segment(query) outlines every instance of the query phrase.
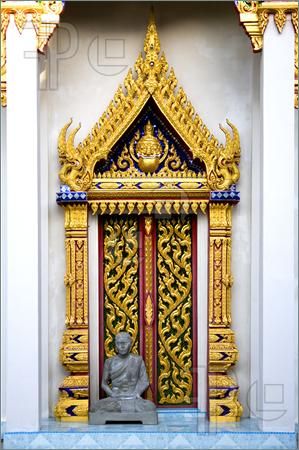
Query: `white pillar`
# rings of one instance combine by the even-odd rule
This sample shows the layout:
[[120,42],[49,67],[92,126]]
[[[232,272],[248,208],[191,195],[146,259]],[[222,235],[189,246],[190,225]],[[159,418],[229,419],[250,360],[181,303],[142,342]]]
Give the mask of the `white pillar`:
[[6,365],[6,287],[7,271],[6,248],[7,237],[6,230],[6,195],[7,191],[6,186],[7,179],[6,174],[6,108],[1,108],[1,181],[0,179],[1,187],[1,202],[0,206],[1,210],[1,423],[6,421],[6,400],[5,396],[6,390],[6,375],[5,371]]
[[36,36],[31,22],[27,23],[25,28],[20,36],[12,16],[7,32],[7,304],[7,324],[6,409],[7,431],[38,430],[40,417],[39,346],[39,257],[38,241],[39,237],[38,215],[38,83]]
[[262,205],[261,220],[262,224],[261,255],[261,329],[261,378],[259,382],[261,397],[261,406],[262,428],[266,430],[294,431],[295,417],[295,390],[294,343],[297,338],[294,326],[295,303],[294,262],[295,249],[294,222],[294,197],[295,193],[294,172],[294,60],[294,31],[289,17],[281,35],[277,30],[272,15],[265,32],[262,59],[261,103],[262,115]]

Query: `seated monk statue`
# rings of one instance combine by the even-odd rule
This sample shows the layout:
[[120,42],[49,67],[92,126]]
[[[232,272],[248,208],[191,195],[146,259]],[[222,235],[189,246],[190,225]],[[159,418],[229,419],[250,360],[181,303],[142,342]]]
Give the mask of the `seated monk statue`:
[[[115,338],[116,356],[109,358],[105,361],[101,386],[108,397],[97,401],[89,413],[100,412],[102,416],[107,416],[108,420],[112,420],[114,416],[120,420],[122,415],[124,421],[129,417],[127,413],[133,413],[131,419],[139,419],[134,417],[134,413],[151,413],[150,415],[154,413],[155,421],[148,422],[144,419],[142,423],[157,423],[156,408],[154,403],[141,397],[142,393],[147,389],[149,383],[144,362],[141,356],[130,353],[132,343],[132,339],[129,333],[125,332],[119,332]],[[92,420],[91,423],[106,423],[98,420]],[[112,413],[109,418],[106,413]],[[91,420],[92,414],[89,415]],[[121,415],[118,413],[126,413]]]

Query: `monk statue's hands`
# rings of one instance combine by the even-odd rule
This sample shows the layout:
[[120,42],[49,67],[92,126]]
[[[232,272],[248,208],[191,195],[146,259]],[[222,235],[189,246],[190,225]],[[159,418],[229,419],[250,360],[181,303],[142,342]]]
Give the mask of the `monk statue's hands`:
[[116,398],[120,396],[119,388],[115,387],[113,387],[111,391],[111,396],[112,398]]

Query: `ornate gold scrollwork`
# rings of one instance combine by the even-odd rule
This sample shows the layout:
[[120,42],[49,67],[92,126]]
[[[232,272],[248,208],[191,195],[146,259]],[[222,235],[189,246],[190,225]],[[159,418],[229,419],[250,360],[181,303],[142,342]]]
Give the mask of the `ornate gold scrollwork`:
[[[88,219],[87,204],[69,204],[64,206],[65,212],[65,239],[66,261],[66,273],[64,278],[66,290],[66,317],[65,321],[67,329],[64,333],[63,340],[60,352],[60,358],[62,363],[71,374],[65,379],[60,387],[60,397],[55,409],[55,416],[61,420],[86,420],[88,413],[88,382],[86,374],[88,371],[88,274],[87,233]],[[82,379],[85,383],[85,386],[82,385]]]
[[[62,128],[58,141],[59,156],[61,165],[60,176],[61,181],[69,186],[74,190],[89,190],[93,181],[95,164],[101,160],[107,160],[110,151],[138,116],[151,97],[167,120],[189,149],[193,159],[197,158],[206,164],[206,182],[210,189],[227,189],[239,180],[239,173],[240,145],[238,132],[235,126],[227,120],[230,129],[232,133],[220,126],[226,137],[226,142],[225,146],[219,143],[203,123],[201,119],[195,112],[182,87],[177,90],[177,80],[173,70],[168,71],[168,64],[164,55],[160,53],[160,43],[155,23],[151,18],[147,31],[144,44],[145,55],[140,54],[135,63],[135,74],[130,69],[124,81],[124,87],[120,86],[109,106],[84,141],[75,148],[74,139],[80,125],[68,134],[68,129],[71,124],[71,120]],[[151,163],[151,172],[158,161],[156,156]],[[144,162],[145,158],[138,158],[139,163]]]
[[269,16],[273,14],[275,23],[278,30],[281,34],[286,23],[287,15],[291,13],[291,15],[295,33],[294,68],[294,92],[295,96],[294,103],[295,107],[298,108],[298,3],[290,1],[253,1],[249,2],[242,0],[235,2],[240,15],[240,21],[251,40],[254,51],[260,51],[263,47],[263,36],[269,21]]
[[[119,202],[112,202],[114,214],[120,215],[125,214],[160,214],[196,214],[201,211],[205,215],[209,200],[195,201],[190,200],[186,201],[171,201],[167,200],[163,201],[156,200],[152,201],[134,201],[124,200]],[[103,215],[108,213],[111,208],[111,201],[98,201],[90,200],[91,208],[93,214],[99,214]]]
[[210,203],[209,208],[210,234],[209,239],[210,243],[209,260],[209,408],[210,420],[215,421],[238,421],[242,413],[242,407],[238,400],[238,387],[231,377],[225,373],[238,361],[238,351],[235,344],[234,333],[230,328],[231,318],[231,289],[233,281],[231,273],[231,237],[232,215],[232,205],[228,203]]
[[242,0],[236,3],[240,16],[240,20],[251,40],[254,50],[257,51],[261,50],[263,45],[263,35],[268,23],[270,14],[274,14],[274,21],[279,32],[282,32],[286,22],[286,16],[290,13],[292,14],[297,12],[298,7],[297,2],[290,2],[278,1],[264,2],[256,1],[246,2]]
[[228,326],[231,322],[231,290],[233,279],[231,272],[231,234],[232,212],[232,205],[228,204],[215,204],[211,203],[209,207],[210,213],[210,247],[209,270],[210,274],[209,283],[209,324],[215,326]]
[[88,265],[87,258],[87,205],[67,205],[65,208],[65,223],[66,237],[65,241],[66,257],[66,266],[67,270],[65,275],[66,295],[66,326],[75,327],[88,327],[88,276],[87,269]]
[[130,333],[133,339],[132,350],[134,352],[139,353],[139,335],[138,312],[138,224],[136,218],[115,217],[105,219],[104,226],[104,295],[105,317],[105,340],[104,345],[105,353],[105,357],[110,357],[115,354],[114,343],[114,338],[117,333],[121,331],[126,331]]
[[153,393],[152,388],[154,381],[153,365],[154,337],[154,333],[153,324],[154,320],[153,289],[153,238],[152,240],[153,232],[153,217],[149,216],[144,216],[144,256],[145,276],[144,281],[145,303],[144,311],[145,333],[145,363],[147,370],[150,385],[146,392],[146,398],[152,400],[153,400]]
[[43,52],[59,21],[59,15],[61,14],[64,5],[62,1],[48,1],[30,2],[32,3],[17,1],[11,1],[7,2],[1,2],[1,105],[5,107],[7,103],[6,92],[6,33],[11,14],[13,15],[16,26],[21,34],[27,21],[27,15],[30,15],[37,37],[37,47],[40,52]]
[[[67,292],[67,325],[74,333],[85,328],[87,323],[84,313],[86,295],[84,284],[81,290],[85,272],[75,262],[81,251],[83,267],[87,267],[85,245],[87,234],[87,204],[93,213],[104,215],[104,324],[105,332],[104,345],[106,358],[114,355],[113,338],[118,331],[128,330],[134,338],[133,351],[138,352],[139,338],[139,320],[143,322],[145,359],[151,385],[146,397],[153,399],[157,369],[158,403],[165,405],[191,405],[194,394],[192,327],[191,219],[189,215],[209,211],[210,227],[210,250],[209,271],[210,279],[209,342],[210,404],[211,420],[220,419],[237,420],[241,413],[241,407],[237,400],[237,386],[228,387],[229,379],[225,373],[237,360],[238,354],[230,327],[230,291],[233,281],[230,269],[231,235],[231,205],[223,203],[211,203],[212,190],[225,190],[238,181],[239,175],[240,142],[237,129],[228,121],[230,131],[219,126],[226,136],[226,146],[220,144],[195,113],[182,88],[177,88],[177,80],[173,70],[169,70],[164,54],[160,54],[160,44],[155,24],[150,20],[144,44],[145,55],[140,55],[136,61],[134,75],[131,70],[106,111],[84,141],[75,147],[74,140],[79,127],[68,133],[70,122],[63,127],[59,136],[60,179],[74,190],[83,190],[87,202],[82,211],[78,205],[66,206],[65,226],[66,230],[67,269],[65,280]],[[151,107],[154,102],[175,132],[175,136],[184,143],[193,161],[190,167],[181,160],[174,144],[164,136],[158,125],[147,123],[146,129],[136,133],[133,139],[133,123],[136,119],[145,126],[139,116],[145,107]],[[145,214],[144,223],[145,290],[142,295],[144,311],[140,315],[138,308],[138,221],[135,215]],[[77,367],[86,368],[87,361],[82,342],[78,342],[80,352],[68,334],[61,356],[66,366],[75,371]],[[153,214],[178,215],[182,216],[157,219],[157,304],[155,300],[155,283],[151,277],[153,254]],[[195,166],[197,157],[205,166],[205,172],[197,173],[189,168]],[[104,163],[102,172],[97,163],[110,157],[116,155],[111,165]],[[154,344],[157,337],[158,367],[153,364]],[[130,137],[122,149],[119,140],[129,129]],[[68,392],[66,387],[61,386],[64,395]],[[81,395],[82,389],[78,387],[77,394]],[[73,404],[75,412],[79,404]]]
[[193,385],[192,366],[192,293],[191,289],[192,283],[191,260],[191,225],[190,218],[176,218],[158,220],[157,244],[158,296],[158,404],[192,404],[192,389]]
[[[126,177],[142,178],[148,178],[146,172],[151,172],[151,178],[199,178],[198,174],[194,171],[188,169],[186,162],[181,160],[173,145],[169,146],[167,139],[163,134],[161,130],[158,130],[158,139],[153,136],[153,128],[149,121],[147,125],[149,136],[141,137],[140,130],[136,132],[128,147],[125,145],[121,153],[115,162],[113,162],[109,170],[99,174],[97,182],[102,179],[111,178],[124,178],[124,169]],[[148,147],[152,148],[147,141],[142,141],[145,137],[150,140],[153,138],[157,142],[152,145],[157,156],[153,158],[146,154]],[[154,170],[143,170],[140,166],[140,159],[142,165],[146,157],[150,160],[154,159]],[[134,160],[138,164],[143,173],[134,166]],[[164,163],[156,173],[157,165],[161,165],[164,161]],[[163,143],[165,148],[162,150],[159,140]],[[201,184],[205,184],[205,178],[202,176]],[[160,146],[155,149],[155,145]],[[117,181],[114,186],[117,187]]]
[[62,364],[65,366],[68,371],[73,372],[88,372],[88,329],[70,329],[65,331],[62,345],[60,355]]

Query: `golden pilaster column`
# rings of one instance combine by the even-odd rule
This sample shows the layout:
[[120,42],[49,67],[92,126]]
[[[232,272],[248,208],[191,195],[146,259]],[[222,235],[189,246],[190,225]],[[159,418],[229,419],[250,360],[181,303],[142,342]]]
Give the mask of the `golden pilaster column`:
[[232,204],[211,202],[209,206],[209,370],[208,380],[209,392],[209,415],[211,421],[238,421],[242,413],[242,407],[238,400],[238,387],[236,383],[226,372],[235,364],[238,359],[238,351],[235,344],[234,334],[230,327],[231,321],[231,288],[233,281],[231,273],[231,237],[232,215]]
[[72,420],[77,421],[87,420],[88,416],[88,249],[87,231],[88,223],[88,204],[82,204],[68,204],[64,205],[65,213],[65,233],[66,267],[65,281],[66,291],[66,317],[65,321],[67,329],[64,333],[62,345],[60,352],[60,358],[63,365],[71,374],[65,378],[60,388],[60,397],[55,409],[55,415],[59,420],[68,421]]

